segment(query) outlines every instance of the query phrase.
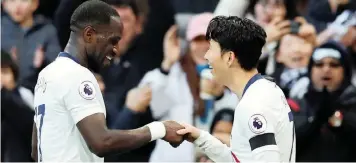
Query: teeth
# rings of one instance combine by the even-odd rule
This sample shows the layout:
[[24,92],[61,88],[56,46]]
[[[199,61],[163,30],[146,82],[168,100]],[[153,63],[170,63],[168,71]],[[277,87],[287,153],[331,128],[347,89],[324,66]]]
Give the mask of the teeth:
[[212,69],[212,67],[209,63],[208,66],[209,64],[209,69]]
[[108,56],[106,56],[107,59],[111,61],[112,59],[112,57]]

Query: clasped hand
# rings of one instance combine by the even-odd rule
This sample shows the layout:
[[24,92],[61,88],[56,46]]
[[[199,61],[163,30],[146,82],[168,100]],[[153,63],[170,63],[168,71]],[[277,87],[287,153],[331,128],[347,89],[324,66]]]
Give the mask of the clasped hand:
[[176,148],[177,147],[185,140],[189,141],[190,142],[194,142],[200,135],[200,130],[196,128],[191,125],[184,123],[178,123],[174,121],[164,121],[163,123],[166,129],[166,134],[164,138],[162,139],[170,143],[171,145],[172,146]]

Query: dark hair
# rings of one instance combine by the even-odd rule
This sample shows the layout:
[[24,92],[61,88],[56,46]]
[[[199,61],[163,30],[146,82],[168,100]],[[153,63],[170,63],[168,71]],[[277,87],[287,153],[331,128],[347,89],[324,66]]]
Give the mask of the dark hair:
[[248,19],[244,18],[242,19],[233,15],[228,17],[224,16],[217,16],[210,21],[207,31],[206,36],[207,40],[213,40],[219,43],[221,48],[222,52],[232,51],[243,69],[248,71],[253,69],[257,67],[260,56],[262,52],[262,49],[265,44],[266,34],[263,28],[258,25],[252,21]]
[[[279,0],[280,3],[284,3],[282,4],[284,5],[286,10],[286,14],[285,19],[291,20],[300,15],[297,10],[297,6],[299,1],[297,0]],[[255,16],[255,6],[258,5],[256,4],[262,0],[250,0],[248,5],[244,13],[244,17],[245,16],[249,13],[250,13]]]
[[18,80],[19,74],[19,70],[18,65],[12,60],[14,59],[12,59],[10,54],[3,50],[1,50],[1,68],[10,68],[12,71],[16,82]]
[[70,28],[72,31],[81,30],[85,28],[87,26],[92,26],[94,27],[98,25],[105,25],[110,24],[111,18],[112,17],[119,17],[119,16],[115,9],[114,10],[111,6],[104,2],[99,0],[90,0],[81,4],[74,12],[71,17],[70,24]]
[[226,121],[232,123],[233,123],[234,119],[234,110],[229,108],[224,108],[220,110],[215,114],[215,115],[212,121],[210,128],[210,133],[212,133],[217,123],[217,122],[222,121]]
[[139,16],[140,10],[139,12],[138,6],[135,0],[106,0],[104,1],[110,5],[117,7],[130,7],[135,15],[135,16]]

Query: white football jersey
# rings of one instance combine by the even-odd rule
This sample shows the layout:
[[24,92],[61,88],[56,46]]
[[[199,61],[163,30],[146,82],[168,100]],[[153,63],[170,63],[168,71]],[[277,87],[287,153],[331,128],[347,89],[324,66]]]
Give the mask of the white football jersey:
[[260,74],[257,74],[248,82],[245,88],[241,99],[235,110],[233,126],[231,136],[230,147],[228,147],[216,138],[204,131],[201,131],[199,138],[193,142],[214,162],[295,162],[295,134],[294,129],[293,116],[285,97],[282,91],[275,83],[263,78]]
[[60,53],[56,60],[50,64],[40,72],[35,89],[35,94],[34,101],[36,114],[34,119],[37,128],[38,152],[38,161],[43,162],[104,162],[103,158],[98,157],[90,151],[86,143],[76,125],[79,121],[88,116],[97,113],[103,113],[106,117],[106,112],[103,98],[96,79],[91,71],[77,63],[75,59],[66,53]]
[[281,89],[273,82],[263,78],[261,75],[255,75],[248,83],[245,89],[241,100],[235,110],[234,117],[235,115],[231,137],[231,149],[235,156],[233,156],[235,160],[244,161],[258,161],[262,158],[257,158],[261,152],[268,151],[277,151],[280,155],[280,162],[295,162],[295,139],[293,117],[291,110]]

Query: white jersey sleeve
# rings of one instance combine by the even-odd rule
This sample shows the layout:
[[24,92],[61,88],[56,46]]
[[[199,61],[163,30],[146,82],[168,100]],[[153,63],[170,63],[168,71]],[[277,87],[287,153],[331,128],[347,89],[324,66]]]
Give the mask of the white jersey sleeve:
[[247,109],[245,108],[246,112],[246,116],[242,119],[246,122],[241,124],[245,124],[245,129],[243,133],[249,141],[250,146],[252,153],[253,159],[257,161],[265,161],[280,162],[280,154],[279,149],[276,142],[276,130],[278,122],[278,118],[274,115],[276,111],[272,108],[268,108],[268,104],[263,104],[261,99],[261,103],[257,103],[251,102]]
[[65,108],[67,108],[71,115],[75,123],[77,123],[86,117],[96,113],[105,113],[105,108],[103,108],[100,102],[103,98],[98,85],[97,81],[94,76],[90,71],[87,71],[82,73],[78,74],[72,79],[68,81],[68,87],[69,89],[67,93],[64,97],[64,102]]

